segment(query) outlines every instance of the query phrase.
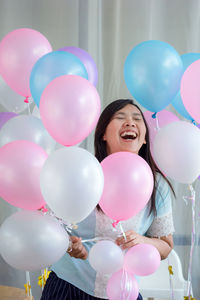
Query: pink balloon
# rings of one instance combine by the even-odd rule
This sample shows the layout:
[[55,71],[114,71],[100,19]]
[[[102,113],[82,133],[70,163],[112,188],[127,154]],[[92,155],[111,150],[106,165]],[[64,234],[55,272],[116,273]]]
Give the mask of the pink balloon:
[[28,141],[22,140],[18,140],[5,145],[0,148],[0,196],[6,201],[12,205],[25,209],[31,210],[35,210],[40,208],[45,205],[45,202],[40,191],[40,173],[45,161],[46,161],[47,155],[45,151],[39,146],[34,143]]
[[[179,121],[179,119],[175,114],[171,112],[166,110],[163,110],[159,112],[158,111],[155,118],[152,117],[153,113],[149,111],[145,111],[144,114],[145,119],[148,125],[150,133],[150,140],[152,146],[153,142],[158,130],[157,127],[161,128],[170,123],[177,121]],[[156,119],[157,117],[157,121]]]
[[139,292],[139,290],[137,282],[133,274],[131,274],[124,270],[120,270],[119,272],[113,273],[108,282],[107,287],[107,295],[109,299],[110,300],[123,300],[125,299],[136,300],[138,296]]
[[44,125],[51,136],[59,143],[66,146],[71,146],[83,141],[91,132],[95,127],[99,117],[100,111],[100,99],[96,88],[87,80],[79,76],[71,75],[64,75],[53,79],[45,89],[41,97],[40,106],[40,114]]
[[119,221],[129,219],[135,215],[146,205],[150,198],[152,193],[153,187],[153,177],[152,172],[149,166],[145,160],[138,155],[133,153],[127,152],[117,152],[106,157],[101,163],[104,174],[104,188],[102,196],[99,204],[102,209],[106,215],[115,220]]
[[183,101],[183,103],[186,109],[196,122],[200,123],[200,100],[199,102],[200,96],[200,86],[199,82],[200,74],[200,60],[198,60],[194,62],[187,68],[182,77],[181,84],[181,90],[180,88],[181,93],[181,97]]
[[124,261],[124,269],[136,275],[141,276],[146,276],[151,274],[155,272],[158,268],[160,264],[160,259],[161,261],[160,255],[158,251],[153,245],[149,244],[137,244],[128,250],[125,256]]
[[17,29],[9,33],[1,40],[0,45],[0,66],[1,74],[3,78],[10,87],[19,94],[28,98],[31,94],[29,86],[29,79],[31,71],[33,66],[40,57],[52,51],[52,48],[47,39],[39,32],[35,30],[28,28],[20,28],[22,29]]

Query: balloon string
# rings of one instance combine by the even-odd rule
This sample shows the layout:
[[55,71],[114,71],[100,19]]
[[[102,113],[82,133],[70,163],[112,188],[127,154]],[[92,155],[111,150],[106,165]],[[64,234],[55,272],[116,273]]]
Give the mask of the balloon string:
[[120,300],[129,300],[130,296],[131,296],[132,284],[131,280],[129,279],[129,275],[127,271],[124,268],[123,271],[121,281],[121,295]]
[[121,281],[121,293],[120,300],[125,300],[126,298],[124,297],[126,297],[125,293],[126,283],[126,277],[125,279],[126,275],[126,272],[123,268],[123,271]]
[[152,118],[155,119],[156,123],[156,127],[154,128],[156,131],[160,130],[160,128],[158,118],[157,113],[156,111],[153,115],[152,113]]
[[94,237],[96,238],[86,239],[81,240],[82,243],[93,242],[95,242],[103,240],[109,240],[114,242],[114,239],[113,239],[109,237]]
[[32,300],[32,292],[30,282],[30,274],[27,270],[26,273],[26,282],[27,282],[25,286],[28,298],[28,299]]
[[41,276],[38,277],[38,284],[42,290],[43,290],[49,276],[51,272],[52,271],[48,271],[48,268],[44,268],[46,269],[41,270]]
[[117,222],[113,222],[112,225],[116,231],[118,229],[116,228],[118,224],[120,227],[120,232],[121,230],[120,235],[122,234],[124,238],[125,242],[127,242],[126,234],[125,233],[123,229],[122,225],[120,221],[115,221]]
[[26,96],[24,102],[27,103],[28,107],[28,115],[30,115],[30,107],[29,96]]
[[157,130],[160,130],[159,124],[158,117],[156,117],[156,126]]
[[119,222],[120,229],[125,241],[126,242],[127,242],[127,238],[124,230],[122,226],[121,222]]
[[174,291],[172,278],[173,274],[174,274],[172,269],[172,265],[170,265],[170,260],[168,256],[168,265],[169,275],[169,279],[171,294],[172,300],[175,300],[174,295]]
[[61,225],[65,227],[65,228],[69,234],[71,233],[72,229],[78,229],[78,225],[74,223],[72,224],[73,223],[68,223],[61,218],[58,218],[54,212],[49,208],[46,208],[45,205],[41,207],[40,210],[44,213],[42,214],[47,214],[55,218]]
[[28,115],[32,114],[30,112],[30,103],[28,103]]
[[191,242],[190,257],[189,261],[188,274],[188,282],[187,291],[188,299],[191,299],[190,296],[191,296],[191,292],[192,286],[191,288],[192,275],[191,277],[192,269],[192,261],[194,248],[195,240],[195,192],[191,184],[189,185],[189,189],[191,193],[191,198],[190,198],[192,202],[192,225]]

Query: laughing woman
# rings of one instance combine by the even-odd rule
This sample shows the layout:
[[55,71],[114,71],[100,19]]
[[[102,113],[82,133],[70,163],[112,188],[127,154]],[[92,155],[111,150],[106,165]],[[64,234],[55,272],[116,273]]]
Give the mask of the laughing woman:
[[[106,290],[107,282],[109,277],[95,272],[90,265],[88,259],[88,253],[94,242],[81,243],[81,238],[86,239],[91,239],[95,237],[109,237],[115,240],[118,245],[125,249],[132,247],[137,244],[144,243],[151,244],[157,248],[161,256],[161,259],[165,259],[173,248],[173,239],[172,235],[174,231],[172,216],[170,188],[173,192],[171,185],[155,164],[150,152],[150,145],[148,128],[142,112],[138,106],[131,99],[120,99],[109,104],[104,110],[101,115],[96,128],[95,137],[95,156],[100,162],[107,156],[113,153],[123,151],[128,151],[140,155],[149,165],[152,171],[154,179],[154,187],[151,198],[145,207],[135,216],[121,223],[125,232],[126,240],[122,237],[118,237],[117,232],[113,230],[113,221],[104,214],[98,206],[84,221],[79,224],[78,229],[73,231],[71,238],[72,246],[62,258],[57,263],[52,266],[52,270],[45,286],[41,300],[71,300],[78,299],[82,300],[91,299],[108,299],[106,295]],[[142,300],[140,293],[137,300]]]

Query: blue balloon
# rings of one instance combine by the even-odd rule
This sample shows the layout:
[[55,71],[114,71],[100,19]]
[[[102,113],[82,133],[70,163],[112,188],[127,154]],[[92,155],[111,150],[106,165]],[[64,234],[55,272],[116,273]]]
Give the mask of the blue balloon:
[[200,59],[200,53],[188,53],[181,55],[181,60],[182,58],[184,73],[185,71],[189,66],[190,65],[195,61]]
[[[187,111],[184,105],[179,91],[175,98],[173,100],[171,104],[172,104],[175,109],[176,109],[178,113],[184,117],[189,120],[194,120],[191,116]],[[200,59],[200,53],[189,53],[181,55],[181,57],[183,64],[183,70],[185,71],[189,66],[190,65],[195,61]]]
[[41,57],[36,63],[33,68],[31,72],[30,81],[30,88],[32,96],[37,106],[39,107],[40,99],[43,92],[46,87],[51,81],[57,77],[64,75],[77,75],[82,77],[88,80],[88,75],[86,69],[80,59],[76,56],[68,52],[60,51],[53,51]]
[[180,91],[179,91],[174,99],[171,104],[172,104],[172,106],[176,109],[178,113],[187,119],[192,121],[193,119],[187,111],[182,101],[181,94],[180,96]]
[[151,40],[140,43],[132,49],[125,62],[124,69],[124,76],[127,87],[134,98],[144,107],[148,110],[153,112],[157,112],[162,110],[170,103],[177,93],[180,87],[180,83],[183,72],[183,66],[181,58],[175,49],[170,45],[164,42],[155,40]]

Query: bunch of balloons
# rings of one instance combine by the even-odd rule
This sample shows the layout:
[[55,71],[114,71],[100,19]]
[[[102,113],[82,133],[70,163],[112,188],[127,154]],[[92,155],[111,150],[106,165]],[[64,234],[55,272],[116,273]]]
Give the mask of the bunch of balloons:
[[[41,119],[32,115],[19,115],[13,112],[4,112],[0,114],[0,197],[12,205],[24,209],[5,220],[0,229],[0,237],[1,241],[0,252],[3,257],[11,266],[24,270],[39,270],[51,265],[64,255],[68,246],[68,236],[62,225],[52,216],[36,211],[42,209],[47,204],[58,219],[64,220],[68,223],[76,223],[81,221],[89,215],[99,201],[103,190],[104,179],[101,166],[95,157],[85,150],[77,147],[62,148],[55,152],[57,142],[63,146],[73,146],[83,141],[92,131],[96,125],[100,112],[100,100],[96,87],[98,77],[95,63],[91,56],[84,50],[76,47],[67,47],[54,51],[46,37],[36,30],[25,28],[20,28],[9,33],[0,41],[0,67],[1,75],[0,90],[3,100],[2,104],[7,108],[8,97],[14,102],[25,97],[25,102],[29,102],[31,96],[39,109]],[[22,111],[27,104],[23,103],[18,110],[10,108],[17,112]]]
[[[16,114],[24,109],[24,103],[14,112],[0,113],[0,196],[9,203],[24,210],[9,217],[3,224],[0,230],[0,252],[6,261],[14,267],[25,270],[41,269],[50,265],[63,256],[68,246],[68,237],[62,226],[52,216],[46,216],[37,211],[47,204],[57,217],[67,223],[79,223],[89,215],[98,203],[106,215],[118,223],[135,215],[145,206],[151,196],[153,188],[153,177],[150,167],[140,156],[126,152],[121,152],[110,155],[100,164],[95,157],[85,150],[74,146],[83,141],[95,128],[100,112],[100,98],[96,88],[98,76],[96,66],[91,56],[85,50],[75,47],[65,47],[54,51],[46,38],[40,32],[27,28],[21,28],[8,33],[0,43],[0,68],[1,74],[0,89],[7,94],[6,86],[28,102],[31,96],[39,111],[41,119],[31,115],[26,116]],[[146,41],[134,47],[127,57],[124,68],[125,81],[129,90],[138,102],[149,111],[145,113],[146,120],[150,127],[151,140],[153,156],[161,170],[167,175],[181,183],[191,183],[200,175],[200,162],[198,151],[200,144],[200,131],[195,125],[184,121],[179,121],[175,115],[163,109],[170,103],[187,119],[194,122],[200,122],[199,89],[198,79],[200,74],[200,65],[199,54],[189,54],[181,57],[171,45],[160,41]],[[97,271],[113,274],[109,282],[107,291],[110,299],[118,299],[114,290],[114,285],[121,289],[119,282],[122,282],[122,293],[136,299],[138,292],[133,274],[145,276],[157,268],[158,264],[147,268],[150,257],[143,270],[140,258],[134,259],[143,253],[142,261],[146,252],[153,253],[151,249],[143,245],[130,249],[124,257],[121,249],[109,241],[105,241],[94,246],[90,253],[90,263]],[[47,233],[48,229],[57,241],[57,249]],[[56,143],[66,146],[55,151]],[[158,256],[152,254],[153,260],[158,262]],[[155,120],[151,118],[152,113],[157,116]],[[30,247],[25,249],[31,238]],[[8,249],[10,244],[12,240],[12,249]],[[3,97],[3,103],[8,100]],[[155,136],[155,122],[157,131]],[[145,181],[145,189],[142,188]],[[98,256],[99,260],[93,258]]]
[[94,268],[96,272],[109,275],[109,278],[107,286],[107,295],[110,300],[125,299],[131,299],[136,300],[139,293],[139,289],[137,281],[135,276],[146,276],[151,274],[155,272],[158,268],[160,264],[160,255],[157,249],[153,246],[149,244],[138,244],[131,248],[124,254],[119,246],[118,246],[112,241],[107,240],[103,240],[96,243],[91,249],[89,253],[89,259],[90,265]]
[[[145,118],[150,130],[151,150],[155,161],[164,174],[181,183],[190,184],[197,179],[200,173],[200,164],[198,150],[200,143],[200,132],[198,127],[193,126],[200,122],[200,104],[199,100],[200,94],[199,80],[200,72],[200,53],[188,53],[180,56],[172,46],[164,42],[156,40],[149,40],[141,43],[134,47],[128,55],[125,62],[124,69],[124,74],[125,82],[130,92],[137,101],[149,111],[144,112]],[[172,104],[179,114],[191,122],[191,124],[185,121],[181,121],[171,112],[164,110],[168,104]]]
[[[117,223],[130,218],[137,214],[146,204],[149,200],[151,196],[153,188],[153,175],[149,166],[143,158],[136,154],[128,152],[117,152],[106,157],[101,163],[104,176],[104,187],[102,196],[99,203],[101,208],[105,214]],[[135,246],[124,255],[120,247],[116,245],[113,241],[108,240],[104,240],[96,243],[91,249],[89,253],[89,261],[92,267],[98,272],[102,274],[109,274],[110,276],[107,287],[107,295],[110,300],[125,299],[137,299],[139,291],[138,285],[134,275],[140,275],[142,276],[151,274],[158,268],[160,261],[160,256],[157,250],[152,245],[140,245]],[[145,181],[145,189],[142,188]],[[143,259],[145,256],[145,267]]]

